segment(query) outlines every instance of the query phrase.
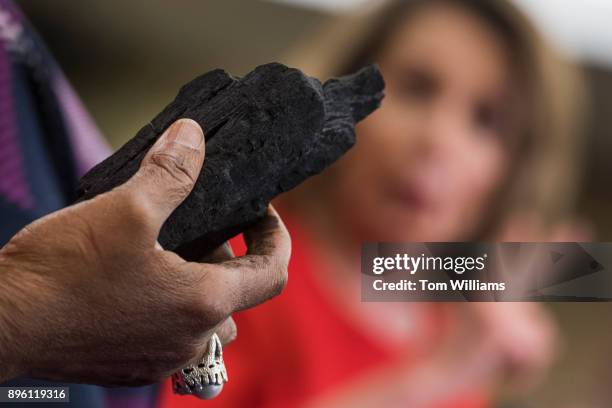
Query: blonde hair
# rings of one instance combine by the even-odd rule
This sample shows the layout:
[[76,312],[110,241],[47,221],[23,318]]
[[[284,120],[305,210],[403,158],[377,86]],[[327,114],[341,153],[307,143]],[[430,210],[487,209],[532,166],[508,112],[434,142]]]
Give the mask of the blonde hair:
[[[536,212],[551,225],[566,216],[573,209],[576,192],[579,144],[576,135],[580,125],[585,100],[583,87],[578,70],[548,44],[522,12],[507,0],[436,0],[462,7],[484,19],[504,40],[513,62],[518,65],[518,71],[525,83],[522,104],[525,109],[521,137],[521,145],[515,153],[514,168],[510,176],[497,195],[495,209],[484,223],[482,234],[486,234],[509,215],[525,211]],[[308,36],[283,61],[297,67],[309,74],[323,79],[344,74],[370,62],[398,24],[405,22],[411,11],[435,2],[429,0],[378,1],[352,14],[336,17],[313,36]]]

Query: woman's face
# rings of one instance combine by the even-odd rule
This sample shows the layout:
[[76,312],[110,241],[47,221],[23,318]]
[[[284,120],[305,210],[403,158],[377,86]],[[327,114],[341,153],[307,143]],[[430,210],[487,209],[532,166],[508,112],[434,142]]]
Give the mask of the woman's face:
[[510,70],[505,49],[490,27],[470,12],[453,6],[440,4],[427,6],[397,28],[377,59],[386,82],[386,96],[380,108],[357,127],[357,145],[338,164],[333,194],[339,213],[361,238],[392,241],[445,241],[467,239],[481,225],[494,193],[505,177],[508,161],[506,105],[510,91]]

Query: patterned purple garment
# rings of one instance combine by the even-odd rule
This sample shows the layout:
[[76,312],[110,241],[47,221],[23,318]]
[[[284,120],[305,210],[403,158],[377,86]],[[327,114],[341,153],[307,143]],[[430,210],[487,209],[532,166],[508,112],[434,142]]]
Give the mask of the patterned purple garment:
[[58,97],[74,153],[76,162],[78,175],[81,176],[98,163],[105,159],[110,153],[110,148],[94,123],[91,117],[82,104],[79,98],[62,73],[58,71],[53,86]]
[[11,73],[8,51],[9,47],[16,42],[21,33],[21,27],[16,21],[13,14],[9,10],[3,0],[0,4],[0,40],[1,44],[0,51],[0,195],[4,196],[6,200],[15,204],[24,209],[30,209],[33,204],[33,198],[26,183],[23,159],[17,143],[18,136],[12,100]]
[[[58,100],[74,151],[79,175],[83,174],[110,154],[110,149],[88,113],[61,71],[57,70],[53,72],[52,86],[57,94]],[[0,135],[7,138],[0,140],[8,144],[0,143],[0,163],[4,162],[2,154],[3,149],[10,153],[3,153],[10,156],[17,155],[15,139],[16,135],[16,129],[15,118],[11,109],[11,89],[10,84],[11,76],[8,55],[9,50],[20,48],[20,41],[24,34],[23,27],[20,22],[22,18],[18,9],[8,0],[0,0],[0,39],[2,43],[0,59]],[[28,200],[27,187],[22,187],[16,182],[13,186],[16,190],[11,195],[22,198],[26,204]],[[14,158],[13,169],[18,169],[20,159]],[[15,178],[23,181],[23,173],[16,172]],[[0,191],[4,191],[2,184],[0,184]],[[0,170],[0,174],[5,174],[4,170]],[[21,178],[17,175],[21,173]]]

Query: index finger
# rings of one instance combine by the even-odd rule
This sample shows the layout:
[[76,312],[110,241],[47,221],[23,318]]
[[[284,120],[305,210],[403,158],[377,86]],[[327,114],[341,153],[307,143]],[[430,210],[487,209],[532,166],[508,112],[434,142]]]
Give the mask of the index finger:
[[216,264],[212,270],[210,264],[206,265],[192,264],[194,268],[203,268],[202,273],[207,273],[209,277],[215,280],[215,288],[220,297],[219,301],[226,306],[226,312],[231,313],[255,306],[279,294],[285,287],[287,280],[287,271],[291,250],[291,241],[287,229],[274,208],[270,205],[265,216],[255,224],[252,228],[245,232],[245,241],[247,245],[247,252],[245,256],[235,258]]

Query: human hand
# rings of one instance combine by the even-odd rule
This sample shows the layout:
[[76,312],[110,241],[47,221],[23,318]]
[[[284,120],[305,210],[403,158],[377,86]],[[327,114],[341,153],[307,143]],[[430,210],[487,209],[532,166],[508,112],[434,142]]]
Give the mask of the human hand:
[[[505,382],[517,389],[528,390],[540,382],[554,361],[558,351],[561,339],[555,321],[546,308],[541,304],[525,302],[511,302],[509,303],[472,303],[468,305],[470,318],[479,338],[478,342],[480,350],[487,350],[490,356],[489,360],[493,366],[498,366]],[[587,242],[593,239],[592,229],[587,222],[578,220],[567,220],[551,225],[546,225],[542,217],[535,213],[513,215],[501,228],[497,236],[497,241],[508,242]],[[550,273],[540,269],[536,271],[531,263],[533,257],[525,256],[505,260],[507,269],[513,271],[517,286],[529,284],[531,273]]]
[[153,146],[143,161],[139,170],[128,182],[106,193],[51,214],[25,227],[0,252],[0,381],[19,375],[70,382],[81,382],[105,385],[136,385],[152,383],[201,358],[212,333],[216,331],[225,342],[236,332],[230,317],[233,312],[254,306],[280,293],[286,282],[291,240],[282,222],[271,206],[265,218],[244,234],[249,248],[246,256],[229,260],[217,259],[215,263],[188,262],[172,252],[166,251],[156,242],[162,224],[190,192],[203,164],[205,147],[202,131],[195,121],[182,119],[174,123]]
[[494,367],[502,382],[511,386],[516,390],[523,390],[527,391],[541,382],[556,357],[559,347],[559,336],[557,327],[552,317],[541,304],[527,302],[505,302],[501,303],[474,303],[469,305],[478,327],[480,335],[477,342],[480,350],[485,350],[490,364]]

